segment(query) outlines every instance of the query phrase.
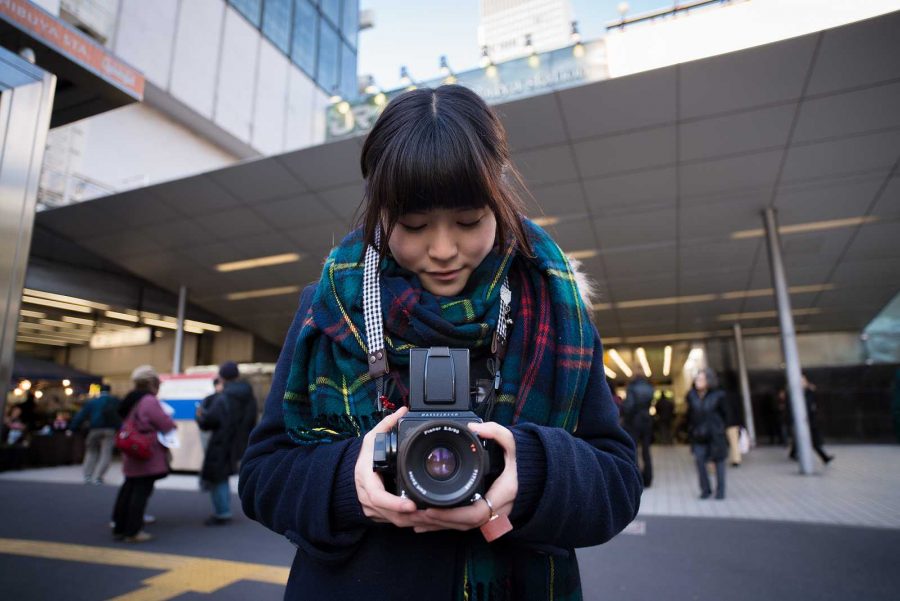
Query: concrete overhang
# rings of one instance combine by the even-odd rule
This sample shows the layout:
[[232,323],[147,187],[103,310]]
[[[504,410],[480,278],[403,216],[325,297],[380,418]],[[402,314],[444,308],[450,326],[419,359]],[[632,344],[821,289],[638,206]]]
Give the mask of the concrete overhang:
[[[777,331],[760,211],[775,206],[783,228],[784,257],[799,331],[861,330],[900,289],[900,35],[900,12],[877,18],[745,50],[497,105],[509,133],[514,158],[534,196],[528,215],[550,217],[548,228],[566,251],[573,251],[599,285],[595,322],[606,341],[645,343],[721,336],[738,320],[749,336]],[[37,224],[173,292],[182,282],[192,287],[191,301],[279,345],[297,306],[298,287],[317,279],[327,250],[347,232],[364,186],[357,167],[362,139],[356,138],[243,163],[231,167],[41,213]],[[217,264],[285,253],[303,253],[301,261],[240,271],[217,272]],[[261,290],[274,294],[229,301],[229,293]]]
[[52,128],[142,100],[144,87],[144,78],[142,74],[86,35],[27,0],[3,0],[0,4],[0,45],[14,52],[29,48],[34,51],[37,65],[56,76],[57,82],[51,119]]

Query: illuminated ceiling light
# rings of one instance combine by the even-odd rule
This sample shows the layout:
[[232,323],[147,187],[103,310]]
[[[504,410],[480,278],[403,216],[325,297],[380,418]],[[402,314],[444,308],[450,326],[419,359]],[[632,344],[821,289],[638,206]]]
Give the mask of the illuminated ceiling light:
[[332,87],[331,95],[329,98],[329,103],[332,105],[336,105],[342,101],[342,97],[340,93],[337,85]]
[[42,298],[38,298],[30,296],[22,296],[22,302],[30,304],[33,304],[84,313],[90,313],[92,312],[91,308],[85,306]]
[[616,372],[609,367],[604,364],[604,371],[606,376],[611,379],[615,379],[617,376]]
[[366,85],[363,90],[365,94],[373,95],[378,93],[380,90],[375,81],[374,76],[368,74]]
[[196,328],[217,332],[221,332],[223,327],[218,325],[192,320],[185,320],[185,326],[190,326]]
[[46,332],[63,337],[89,337],[91,332],[77,329],[59,330],[58,327],[52,325],[28,322],[20,322],[19,327],[20,329],[35,330],[42,332]]
[[572,53],[575,58],[580,58],[584,57],[585,53],[585,47],[581,42],[577,42],[573,47]]
[[177,329],[177,324],[159,319],[144,317],[142,321],[144,324],[154,326],[166,328],[171,329]]
[[73,396],[71,395],[75,392],[74,391],[71,387],[66,387],[64,390],[66,396]]
[[652,373],[646,355],[645,349],[642,347],[638,347],[636,350],[636,354],[640,363],[645,376],[648,378],[652,377]]
[[[778,316],[778,312],[774,309],[769,311],[765,311],[738,313],[721,314],[717,316],[717,321],[739,321],[743,319],[757,319],[774,318]],[[796,316],[811,315],[822,313],[822,309],[818,308],[801,308],[792,310],[792,314]]]
[[24,393],[23,389],[17,388],[14,391],[14,395],[17,396],[22,396]]
[[[856,217],[811,222],[789,225],[783,225],[778,228],[779,234],[785,235],[828,230],[861,225],[874,222],[878,220],[878,216],[860,216]],[[731,239],[746,239],[750,238],[763,237],[765,233],[764,229],[758,228],[732,232]]]
[[597,250],[593,249],[594,250],[577,250],[564,253],[571,259],[581,260],[595,257],[599,254]]
[[76,317],[68,316],[62,316],[62,321],[75,324],[85,325],[92,326],[96,324],[95,320]]
[[25,391],[29,391],[32,387],[32,383],[31,381],[26,379],[27,380],[22,380],[19,384],[19,388]]
[[227,272],[257,268],[271,266],[300,261],[302,257],[299,253],[286,253],[238,261],[223,263],[216,265],[215,269],[220,272]]
[[672,346],[666,345],[664,348],[663,366],[662,371],[664,377],[668,377],[670,373],[672,356]]
[[[721,295],[721,299],[729,300],[743,298],[750,298],[770,296],[774,295],[774,291],[771,287],[766,289],[758,289],[726,292]],[[789,293],[794,294],[814,293],[819,292],[833,290],[836,286],[829,284],[792,286],[788,288]]]
[[682,340],[693,340],[711,337],[717,335],[723,335],[730,334],[731,330],[724,330],[720,331],[698,331],[673,333],[657,335],[635,336],[629,336],[624,338],[623,342],[639,344],[637,343],[663,342]]
[[64,387],[67,387],[71,385],[71,381],[68,379],[61,380]]
[[132,322],[137,323],[140,318],[136,315],[131,314],[112,311],[107,311],[103,314],[107,317],[120,320]]
[[528,58],[528,63],[529,67],[536,69],[540,66],[540,57],[536,53],[532,53]]
[[[67,328],[67,331],[85,331],[89,328],[87,328],[81,324],[73,323],[63,320],[43,319],[38,320],[41,324],[53,326],[61,328]],[[22,323],[28,323],[27,321]]]
[[444,84],[451,85],[456,84],[458,81],[457,77],[453,74],[448,75],[443,81]]
[[671,297],[667,297],[617,302],[615,306],[622,309],[633,308],[659,306],[687,303],[705,302],[717,300],[718,295],[714,294],[705,294],[701,295],[694,295]]
[[25,288],[22,293],[28,296],[83,306],[102,310],[111,308],[107,304],[98,303],[75,297],[45,292],[37,290]]
[[612,303],[592,303],[591,309],[595,311],[601,311],[608,310],[612,308]]
[[387,97],[383,92],[379,92],[374,96],[373,101],[376,106],[384,106],[387,102]]
[[626,378],[632,377],[633,373],[632,371],[619,354],[616,349],[610,349],[608,352],[609,355],[624,374]]
[[43,396],[43,392],[39,390],[37,390],[36,392],[35,390],[34,397],[37,399],[41,399]]
[[194,327],[185,325],[184,327],[184,331],[187,332],[197,334],[202,334],[206,331],[201,328]]
[[337,106],[337,110],[340,114],[345,115],[350,111],[350,103],[345,100],[343,100],[338,102]]
[[281,295],[294,294],[300,291],[300,286],[284,286],[280,287],[230,293],[225,296],[226,299],[232,301]]
[[559,223],[560,219],[559,217],[543,216],[531,218],[532,222],[541,227],[553,226]]
[[485,72],[486,76],[491,79],[495,79],[498,75],[498,70],[495,64],[491,64],[486,67]]
[[45,313],[37,311],[34,311],[23,309],[20,310],[20,315],[24,317],[40,318],[44,318],[48,315]]

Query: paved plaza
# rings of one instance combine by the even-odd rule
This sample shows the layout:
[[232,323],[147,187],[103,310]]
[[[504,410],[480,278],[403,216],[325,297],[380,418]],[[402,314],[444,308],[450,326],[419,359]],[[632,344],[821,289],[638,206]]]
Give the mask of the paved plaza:
[[[837,459],[814,476],[801,477],[780,446],[755,449],[740,468],[728,468],[728,499],[700,501],[692,459],[687,447],[654,447],[655,482],[644,494],[640,515],[624,533],[606,545],[578,550],[587,601],[651,599],[753,601],[758,599],[893,600],[900,589],[900,575],[894,567],[893,552],[900,547],[900,446],[828,446]],[[208,495],[198,492],[196,475],[177,474],[160,481],[148,508],[159,520],[147,529],[157,537],[145,545],[127,546],[112,542],[108,527],[109,512],[122,476],[118,465],[113,465],[105,486],[84,486],[77,466],[0,473],[0,582],[5,598],[26,600],[53,598],[96,600],[280,599],[294,550],[285,540],[240,515],[229,526],[212,528],[201,525],[209,510]]]

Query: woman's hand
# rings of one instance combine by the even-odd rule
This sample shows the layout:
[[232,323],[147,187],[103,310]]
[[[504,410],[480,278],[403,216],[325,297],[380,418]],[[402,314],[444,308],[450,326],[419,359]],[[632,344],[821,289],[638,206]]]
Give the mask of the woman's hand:
[[406,413],[408,408],[404,407],[385,418],[364,436],[362,445],[355,469],[355,479],[357,494],[365,515],[374,521],[384,523],[391,523],[399,527],[413,527],[420,521],[416,519],[418,513],[414,501],[391,494],[386,491],[381,476],[373,471],[373,461],[374,443],[376,434],[389,432]]
[[[512,431],[494,422],[470,423],[469,428],[481,438],[493,440],[503,448],[505,465],[504,470],[485,495],[491,502],[497,515],[507,515],[511,513],[518,489],[515,443]],[[419,512],[414,518],[414,530],[418,533],[429,532],[446,529],[465,531],[480,527],[489,521],[491,513],[486,502],[479,500],[469,506],[450,509],[436,509],[432,508]]]

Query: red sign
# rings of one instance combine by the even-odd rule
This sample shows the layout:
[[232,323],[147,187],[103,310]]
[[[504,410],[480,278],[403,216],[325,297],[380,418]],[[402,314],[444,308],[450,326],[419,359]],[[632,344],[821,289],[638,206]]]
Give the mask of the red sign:
[[140,72],[117,58],[96,42],[84,34],[78,31],[26,0],[0,0],[0,17],[26,31],[36,39],[137,97],[142,100],[144,87],[144,77]]

